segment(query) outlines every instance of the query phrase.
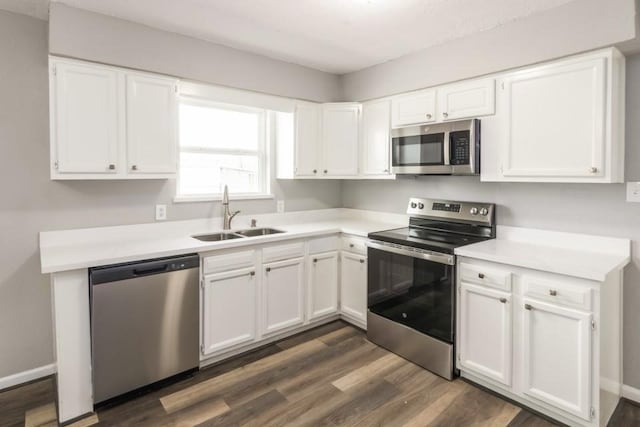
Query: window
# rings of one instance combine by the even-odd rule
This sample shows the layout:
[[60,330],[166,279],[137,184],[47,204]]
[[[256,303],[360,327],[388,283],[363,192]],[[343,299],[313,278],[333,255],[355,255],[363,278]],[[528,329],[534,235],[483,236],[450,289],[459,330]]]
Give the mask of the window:
[[210,199],[220,197],[226,184],[233,196],[262,196],[267,194],[269,190],[266,110],[247,107],[223,104],[187,98],[183,98],[180,103],[179,117],[180,123],[179,142],[180,156],[177,192],[177,199]]

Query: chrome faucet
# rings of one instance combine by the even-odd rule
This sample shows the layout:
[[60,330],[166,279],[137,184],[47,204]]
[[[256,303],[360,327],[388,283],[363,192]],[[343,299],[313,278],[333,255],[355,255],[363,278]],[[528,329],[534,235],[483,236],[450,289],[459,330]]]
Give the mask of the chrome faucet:
[[239,209],[232,214],[229,209],[229,202],[228,187],[229,186],[225,185],[224,190],[222,202],[223,210],[223,220],[224,218],[223,229],[228,231],[231,227],[231,221],[236,215],[240,213]]

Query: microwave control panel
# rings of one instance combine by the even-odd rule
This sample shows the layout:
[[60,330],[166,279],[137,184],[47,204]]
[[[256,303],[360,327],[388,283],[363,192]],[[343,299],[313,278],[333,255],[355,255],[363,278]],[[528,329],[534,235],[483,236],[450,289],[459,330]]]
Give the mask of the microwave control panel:
[[466,130],[461,131],[453,131],[449,133],[450,143],[450,165],[468,165],[470,162],[470,131]]

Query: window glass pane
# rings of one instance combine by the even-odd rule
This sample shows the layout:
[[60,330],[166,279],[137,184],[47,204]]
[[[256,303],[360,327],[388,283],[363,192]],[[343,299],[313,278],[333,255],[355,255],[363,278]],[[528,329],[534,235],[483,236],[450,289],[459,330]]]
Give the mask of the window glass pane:
[[180,146],[233,149],[244,150],[258,150],[260,137],[260,126],[261,112],[245,112],[213,107],[192,105],[182,103],[180,107]]
[[233,193],[258,193],[262,192],[259,174],[259,156],[248,156],[202,153],[189,153],[181,152],[180,157],[180,173],[178,195],[197,195],[222,194],[225,184],[229,186],[229,191]]

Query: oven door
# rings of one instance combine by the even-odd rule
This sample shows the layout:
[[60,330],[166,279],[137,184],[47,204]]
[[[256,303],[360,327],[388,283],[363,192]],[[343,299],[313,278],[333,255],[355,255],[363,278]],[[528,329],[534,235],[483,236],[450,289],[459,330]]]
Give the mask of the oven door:
[[392,172],[398,174],[442,174],[451,173],[451,167],[449,164],[449,140],[448,135],[444,132],[421,134],[415,134],[416,131],[401,129],[396,129],[392,138]]
[[453,343],[454,337],[455,266],[453,255],[424,253],[396,246],[389,246],[382,243],[370,242],[368,250],[368,309],[373,313],[448,343]]

